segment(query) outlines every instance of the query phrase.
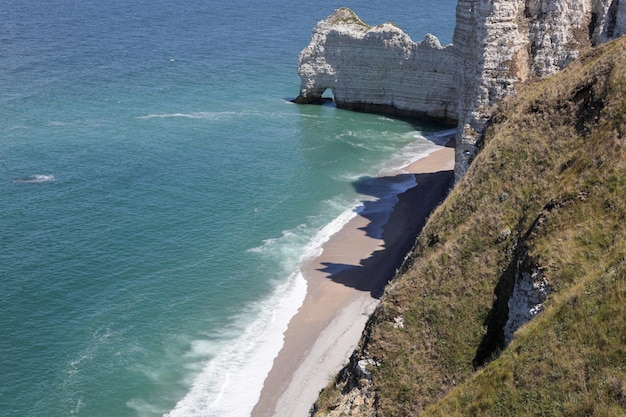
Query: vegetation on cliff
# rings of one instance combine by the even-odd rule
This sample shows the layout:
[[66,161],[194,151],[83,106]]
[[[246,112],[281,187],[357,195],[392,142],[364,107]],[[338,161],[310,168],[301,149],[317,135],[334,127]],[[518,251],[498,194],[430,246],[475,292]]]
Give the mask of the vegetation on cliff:
[[[430,218],[404,267],[388,289],[369,324],[349,367],[323,392],[315,407],[315,416],[350,415],[358,416],[469,415],[626,415],[626,37],[590,51],[554,77],[519,88],[517,98],[502,101],[485,134],[481,150],[467,174]],[[517,279],[525,273],[540,273],[553,290],[535,319],[517,331],[512,342],[505,347],[504,326],[508,317],[508,302]]]
[[338,9],[329,17],[328,22],[330,24],[345,24],[361,26],[364,30],[368,30],[371,26],[362,21],[358,15],[352,10],[348,8],[343,7]]

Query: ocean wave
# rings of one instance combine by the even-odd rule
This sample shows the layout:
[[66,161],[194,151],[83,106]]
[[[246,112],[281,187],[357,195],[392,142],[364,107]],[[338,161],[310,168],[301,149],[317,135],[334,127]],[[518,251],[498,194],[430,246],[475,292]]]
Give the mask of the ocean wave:
[[65,366],[63,379],[58,389],[63,395],[65,402],[71,406],[69,413],[70,416],[78,415],[84,405],[83,394],[78,388],[89,374],[88,368],[92,365],[95,358],[103,347],[112,342],[110,340],[121,334],[107,326],[103,326],[93,332],[84,349],[67,362]]
[[404,168],[419,160],[424,158],[441,148],[442,144],[434,143],[420,134],[418,139],[410,143],[404,147],[385,163],[377,174],[381,176],[401,173],[405,172]]
[[138,117],[138,119],[146,120],[147,119],[178,118],[199,119],[212,120],[216,120],[221,119],[225,117],[231,117],[238,114],[235,112],[195,112],[191,113],[175,113],[153,114]]
[[279,284],[269,298],[244,312],[237,322],[246,324],[238,336],[231,339],[220,337],[221,343],[218,347],[212,342],[201,340],[192,341],[190,350],[186,356],[193,361],[207,360],[202,369],[193,380],[191,387],[185,396],[165,417],[219,416],[223,417],[249,415],[258,400],[266,377],[283,344],[283,335],[289,322],[303,302],[306,292],[306,282],[300,270],[303,263],[322,253],[322,245],[356,216],[360,206],[346,208],[338,203],[329,201],[329,209],[336,210],[340,214],[316,229],[310,224],[303,224],[291,230],[284,231],[280,237],[265,240],[262,245],[248,250],[252,252],[280,258],[287,278]]
[[309,118],[319,118],[319,115],[314,115],[297,113],[274,111],[244,110],[238,111],[214,111],[194,112],[186,113],[182,112],[170,113],[156,113],[136,117],[140,120],[160,119],[177,118],[215,121],[238,117],[258,117],[278,119]]
[[210,344],[200,341],[194,342],[189,355],[197,358],[210,353],[216,356],[207,362],[203,369],[194,379],[190,389],[182,400],[178,402],[174,409],[164,416],[169,417],[219,417],[223,417],[249,415],[258,400],[265,378],[270,370],[273,360],[282,346],[282,336],[290,320],[302,303],[306,290],[306,283],[301,273],[297,272],[282,284],[277,287],[272,296],[257,306],[256,311],[244,313],[243,319],[249,322],[241,335],[235,339],[224,341],[218,352]]
[[52,175],[34,174],[36,175],[32,175],[25,177],[17,178],[13,180],[13,182],[18,183],[40,183],[53,182],[56,178]]
[[280,237],[267,239],[259,246],[249,249],[248,252],[267,254],[272,256],[276,255],[283,259],[290,258],[300,264],[317,256],[321,253],[322,246],[333,235],[343,228],[351,219],[357,215],[359,204],[355,203],[351,204],[346,209],[346,205],[339,202],[329,200],[325,202],[328,206],[328,210],[339,213],[336,217],[315,230],[310,224],[302,224],[291,230],[285,230]]

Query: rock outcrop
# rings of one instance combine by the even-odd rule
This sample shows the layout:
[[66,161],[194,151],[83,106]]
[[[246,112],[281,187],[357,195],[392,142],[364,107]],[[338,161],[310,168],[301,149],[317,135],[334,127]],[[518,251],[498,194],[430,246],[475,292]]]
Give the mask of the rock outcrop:
[[349,9],[340,9],[315,27],[310,45],[300,53],[299,70],[302,81],[298,103],[319,103],[325,90],[331,89],[338,107],[351,109],[458,122],[455,176],[458,180],[463,176],[474,157],[484,129],[496,104],[505,96],[514,94],[517,84],[554,74],[575,59],[582,50],[626,34],[626,5],[618,0],[459,0],[457,7],[457,21],[452,45],[442,47],[436,37],[427,34],[422,42],[413,42],[410,37],[392,24],[384,24],[372,27],[365,24]]
[[508,318],[503,329],[506,346],[513,340],[516,331],[526,323],[532,319],[543,310],[543,303],[552,291],[546,279],[541,272],[541,270],[537,269],[531,273],[529,272],[522,273],[517,276],[511,296],[508,300]]
[[422,42],[413,42],[410,37],[397,27],[389,23],[373,26],[366,25],[349,8],[337,9],[329,18],[318,23],[313,32],[311,43],[300,54],[298,70],[302,80],[300,95],[295,101],[299,103],[319,103],[323,101],[322,96],[326,90],[331,90],[338,107],[349,109],[384,113],[401,116],[429,118],[452,122],[457,120],[456,58],[452,46],[442,47],[436,37],[427,34]]

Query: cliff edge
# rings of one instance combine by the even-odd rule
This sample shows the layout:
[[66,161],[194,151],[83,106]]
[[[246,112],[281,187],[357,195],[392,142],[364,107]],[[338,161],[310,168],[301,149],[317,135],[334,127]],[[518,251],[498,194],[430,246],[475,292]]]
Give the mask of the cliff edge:
[[552,75],[559,71],[579,56],[580,52],[626,33],[626,4],[617,0],[517,0],[513,1],[489,0],[459,0],[456,11],[457,19],[452,45],[442,47],[436,37],[427,34],[422,42],[415,42],[397,27],[388,23],[376,26],[368,26],[349,9],[339,9],[315,27],[310,44],[300,53],[298,70],[302,81],[297,103],[320,103],[325,90],[331,90],[338,107],[343,108],[457,123],[457,148],[455,174],[457,181],[464,175],[474,157],[494,107],[502,97],[514,94],[518,84]]
[[312,413],[315,417],[349,416],[507,416],[530,415],[555,416],[626,416],[626,193],[626,37],[587,50],[557,75],[519,86],[515,97],[504,98],[493,110],[474,161],[443,204],[432,213],[405,264],[390,285],[369,322],[351,362],[322,393]]

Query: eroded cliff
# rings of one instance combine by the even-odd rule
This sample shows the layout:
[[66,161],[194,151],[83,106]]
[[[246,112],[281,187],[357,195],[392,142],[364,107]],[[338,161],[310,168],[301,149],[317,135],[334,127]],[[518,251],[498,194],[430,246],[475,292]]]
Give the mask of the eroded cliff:
[[401,116],[429,118],[456,123],[457,117],[456,59],[452,46],[442,47],[436,37],[427,34],[422,42],[415,42],[399,28],[389,23],[373,26],[366,25],[351,9],[337,9],[329,18],[318,23],[313,32],[311,43],[300,53],[298,70],[302,81],[297,103],[320,103],[325,90],[331,90],[338,107],[349,109],[384,113]]
[[455,51],[462,65],[459,69],[458,83],[460,95],[455,175],[457,180],[462,177],[476,154],[476,149],[495,105],[504,97],[515,93],[516,87],[520,82],[541,78],[554,74],[578,57],[580,52],[596,44],[621,36],[624,32],[624,4],[620,7],[619,0],[525,0],[509,1],[459,0],[457,7],[457,21],[453,42]]
[[515,93],[516,86],[520,83],[554,74],[578,57],[580,52],[596,44],[619,37],[626,32],[626,6],[617,0],[459,0],[457,7],[457,21],[452,45],[442,47],[436,37],[427,34],[422,42],[413,42],[403,31],[391,24],[368,26],[348,9],[340,9],[318,24],[314,30],[311,42],[300,54],[299,71],[302,81],[298,103],[319,103],[325,90],[330,89],[338,106],[344,108],[450,121],[457,120],[457,149],[455,173],[457,180],[463,176],[474,157],[494,107],[501,98]]

